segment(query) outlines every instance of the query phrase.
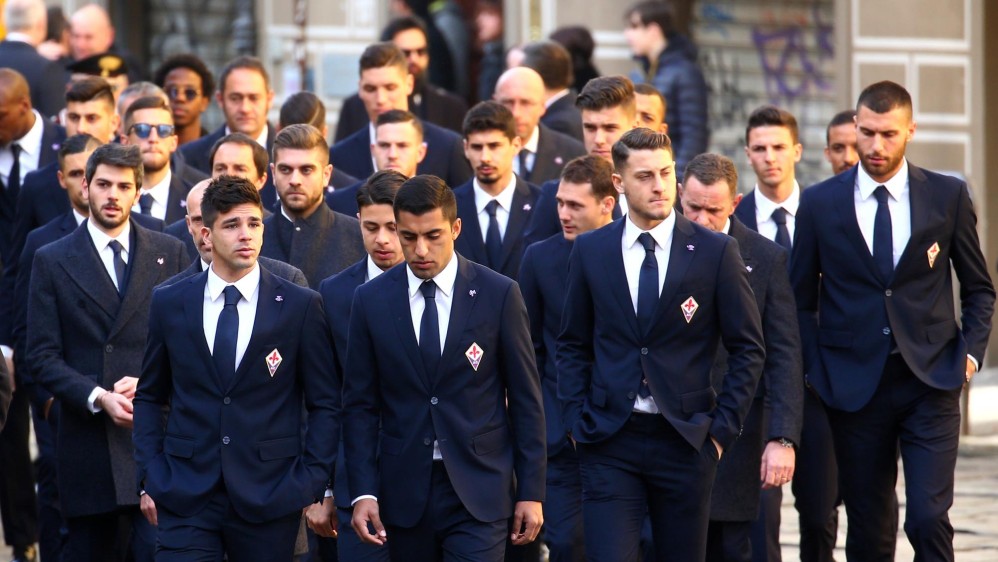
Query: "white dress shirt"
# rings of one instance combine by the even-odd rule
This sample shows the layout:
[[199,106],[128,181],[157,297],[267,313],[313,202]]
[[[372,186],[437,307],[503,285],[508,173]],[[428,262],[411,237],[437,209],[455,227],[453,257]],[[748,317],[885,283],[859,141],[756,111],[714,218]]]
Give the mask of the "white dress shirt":
[[[372,145],[376,144],[377,141],[375,124],[373,122],[369,122],[369,134],[370,144]],[[370,156],[372,163],[372,168],[375,172],[379,171],[376,159],[375,159],[373,151],[371,151]]]
[[259,265],[255,264],[252,270],[234,283],[228,283],[219,277],[214,271],[213,266],[209,268],[207,281],[204,292],[203,327],[205,337],[210,351],[214,353],[214,343],[218,320],[225,304],[223,290],[230,284],[236,286],[242,296],[237,305],[239,326],[236,345],[235,368],[238,367],[245,353],[252,334],[259,295],[260,273]]
[[28,173],[37,170],[41,152],[41,143],[44,130],[43,117],[35,110],[31,110],[35,118],[33,125],[25,135],[4,147],[0,152],[0,179],[5,187],[9,184],[9,177],[13,164],[13,157],[12,146],[15,142],[21,149],[19,156],[20,185],[23,185],[23,180]]
[[497,196],[493,197],[484,190],[479,183],[477,177],[473,181],[473,187],[477,216],[482,235],[482,242],[486,240],[490,218],[485,208],[494,198],[498,204],[496,214],[501,242],[504,238],[505,231],[508,224],[513,198],[515,191],[516,175],[512,175],[509,182]]
[[366,275],[365,282],[370,281],[381,275],[384,271],[374,263],[373,259],[368,255],[366,262]]
[[795,218],[798,210],[800,198],[800,188],[795,180],[791,194],[781,203],[777,203],[766,197],[756,184],[755,191],[757,232],[770,240],[775,242],[777,226],[771,215],[777,208],[782,207],[787,211],[786,224],[791,243],[794,239],[795,227]]
[[[646,252],[643,246],[638,240],[639,235],[646,231],[642,230],[633,223],[629,214],[625,222],[624,233],[621,240],[625,273],[633,308],[637,314],[638,302],[638,288],[641,268],[645,258]],[[671,252],[676,211],[672,210],[666,219],[648,232],[656,242],[655,249],[655,254],[658,264],[658,291],[660,295],[667,273]],[[635,399],[633,410],[644,413],[657,414],[659,410],[652,397],[642,398],[639,394]]]
[[908,179],[908,165],[905,158],[898,172],[886,182],[878,184],[860,165],[858,169],[854,199],[857,219],[861,232],[869,250],[873,255],[873,236],[875,219],[878,203],[873,194],[879,185],[884,185],[889,193],[888,208],[891,218],[893,252],[892,250],[893,264],[896,266],[909,240],[911,233],[910,193]]
[[[122,246],[121,256],[126,265],[129,261],[130,235],[130,222],[126,221],[124,228],[115,239],[111,237],[96,227],[93,222],[87,220],[87,230],[96,249],[99,257],[113,285],[118,288],[117,278],[114,267],[114,253],[108,244],[113,240],[117,240]],[[91,392],[87,400],[87,407],[94,415],[103,409],[96,403],[97,399],[107,391],[98,385]]]
[[[533,170],[535,164],[537,151],[539,142],[539,125],[534,128],[531,136],[521,148],[521,152],[524,150],[528,151],[526,158],[526,162],[528,170]],[[514,172],[521,177],[524,175],[520,169],[519,160],[519,152],[513,159]]]
[[136,214],[141,214],[140,197],[145,194],[152,195],[153,201],[150,212],[150,216],[165,221],[167,213],[167,208],[172,177],[172,172],[167,166],[167,172],[163,179],[158,183],[149,187],[143,187],[132,208],[132,212]]

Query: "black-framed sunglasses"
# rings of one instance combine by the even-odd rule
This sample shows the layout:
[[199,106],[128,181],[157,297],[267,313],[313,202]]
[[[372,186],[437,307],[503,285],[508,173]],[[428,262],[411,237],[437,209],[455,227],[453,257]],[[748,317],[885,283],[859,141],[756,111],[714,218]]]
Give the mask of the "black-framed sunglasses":
[[137,137],[141,139],[148,139],[152,131],[155,129],[159,138],[165,138],[173,136],[175,133],[175,126],[166,124],[153,125],[146,123],[136,123],[131,126],[129,130],[130,132],[134,132]]
[[201,94],[201,92],[195,88],[191,87],[180,88],[176,87],[170,87],[166,89],[167,96],[172,100],[176,100],[181,99],[181,94],[183,94],[183,99],[189,101],[197,99]]

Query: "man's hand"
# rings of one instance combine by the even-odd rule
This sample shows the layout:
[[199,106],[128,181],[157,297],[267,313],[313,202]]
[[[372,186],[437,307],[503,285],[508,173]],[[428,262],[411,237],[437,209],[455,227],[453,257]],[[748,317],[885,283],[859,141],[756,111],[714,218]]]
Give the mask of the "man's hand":
[[718,456],[718,460],[720,460],[723,454],[723,448],[717,440],[712,436],[710,436],[711,441],[714,447],[716,448]]
[[795,450],[791,447],[785,447],[778,441],[769,441],[766,446],[762,458],[760,472],[760,477],[763,489],[777,488],[791,481],[795,470]]
[[[379,507],[377,501],[369,498],[365,498],[357,502],[354,506],[352,522],[352,526],[359,537],[366,543],[382,546],[387,542],[387,534],[380,519]],[[375,532],[372,534],[368,527],[369,522]]]
[[133,426],[133,415],[132,402],[124,396],[113,392],[106,392],[97,399],[98,404],[101,408],[112,420],[117,425],[131,430]]
[[306,508],[305,515],[308,527],[314,531],[317,535],[324,537],[333,538],[337,537],[337,527],[336,508],[332,497],[327,497],[318,503],[314,503]]
[[965,371],[966,382],[969,383],[977,371],[975,364],[968,355],[966,363],[966,373]]
[[154,527],[158,525],[158,520],[156,507],[152,498],[147,494],[142,494],[140,498],[140,510],[150,524]]
[[543,520],[542,503],[535,501],[518,501],[515,506],[511,537],[512,544],[517,545],[524,545],[530,543],[536,539],[543,524]]
[[138,378],[134,377],[125,376],[115,383],[112,391],[122,395],[130,401],[134,399],[135,391],[137,386]]

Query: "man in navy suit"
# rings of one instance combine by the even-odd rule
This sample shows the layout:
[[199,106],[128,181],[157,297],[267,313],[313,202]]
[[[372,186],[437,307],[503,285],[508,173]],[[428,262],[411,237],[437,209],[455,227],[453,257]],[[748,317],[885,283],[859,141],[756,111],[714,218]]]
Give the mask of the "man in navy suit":
[[407,181],[396,195],[394,210],[406,266],[395,268],[356,289],[351,313],[344,393],[344,431],[346,463],[354,509],[353,527],[364,541],[388,546],[393,559],[436,560],[447,558],[502,561],[507,536],[517,545],[532,542],[541,528],[545,481],[544,411],[524,304],[516,283],[454,253],[454,240],[462,233],[453,193],[439,177],[418,176]]
[[[397,234],[393,205],[396,191],[407,178],[396,170],[382,170],[374,174],[355,195],[359,211],[358,216],[367,256],[349,268],[323,281],[318,290],[322,296],[325,314],[332,333],[338,366],[342,370],[347,351],[348,330],[353,296],[356,288],[404,261]],[[334,478],[335,488],[329,491],[322,503],[311,506],[306,514],[310,528],[322,537],[336,537],[336,550],[339,561],[364,560],[389,561],[389,551],[363,541],[351,527],[353,512],[341,437]],[[320,552],[326,543],[319,543]]]
[[[367,178],[375,171],[370,148],[374,134],[373,129],[379,115],[393,109],[408,110],[408,96],[413,90],[413,77],[409,72],[407,60],[399,48],[391,43],[383,42],[368,46],[360,57],[359,95],[364,104],[368,118],[368,126],[354,133],[333,145],[329,153],[329,160],[337,170],[341,170],[357,178]],[[418,167],[419,174],[432,174],[441,177],[449,185],[458,185],[470,179],[471,170],[462,152],[460,136],[453,132],[424,121],[424,140],[427,146],[427,154]]]
[[196,554],[205,560],[289,560],[292,556],[303,508],[321,498],[336,454],[336,442],[328,437],[338,434],[339,378],[319,295],[280,279],[256,263],[263,237],[262,204],[257,190],[248,180],[222,175],[205,190],[202,201],[203,233],[210,243],[213,257],[209,270],[154,292],[143,371],[135,398],[135,453],[143,512],[157,527],[157,560],[189,560]]
[[580,113],[575,104],[576,92],[571,89],[574,79],[571,54],[560,43],[550,40],[534,41],[522,46],[523,59],[520,65],[535,70],[542,79],[544,88],[544,112],[540,122],[553,130],[564,134],[580,142],[583,138]]
[[38,250],[33,263],[27,317],[27,358],[39,383],[54,395],[60,407],[56,455],[59,498],[68,531],[63,560],[124,560],[129,554],[137,560],[152,560],[155,541],[154,531],[140,514],[135,489],[135,465],[132,455],[132,403],[148,329],[149,298],[155,285],[182,270],[187,260],[183,246],[173,238],[135,225],[128,215],[143,181],[139,148],[110,144],[97,148],[88,160],[85,177],[90,217],[71,234]]
[[[991,328],[995,293],[979,243],[974,209],[967,183],[914,166],[905,159],[905,148],[915,132],[910,94],[901,86],[885,80],[866,87],[858,99],[856,120],[860,165],[803,192],[790,271],[800,318],[806,380],[827,407],[839,468],[840,489],[850,522],[846,550],[850,560],[893,560],[895,548],[897,457],[899,451],[905,474],[906,508],[905,531],[919,560],[953,560],[953,530],[947,515],[952,502],[960,423],[960,393],[981,365]],[[960,326],[956,322],[952,282],[954,272],[960,284]]]
[[[765,358],[760,317],[736,241],[693,224],[673,210],[677,187],[669,137],[643,128],[627,132],[613,147],[615,188],[629,199],[628,216],[576,239],[571,256],[561,332],[557,341],[558,395],[563,402],[563,429],[576,443],[580,461],[587,556],[595,560],[634,560],[638,555],[640,529],[649,514],[658,559],[702,560],[705,556],[710,494],[717,462],[741,431]],[[712,389],[711,371],[720,340],[729,354],[728,369],[720,393]]]
[[467,258],[515,280],[518,274],[525,245],[523,235],[539,192],[538,188],[528,183],[513,172],[513,161],[520,148],[520,140],[515,131],[515,122],[510,110],[496,102],[481,102],[468,111],[464,121],[465,153],[475,170],[474,179],[454,189],[459,217],[464,227],[464,235],[455,242],[456,251]]
[[618,195],[612,181],[613,165],[598,157],[586,156],[570,161],[563,170],[557,197],[559,217],[564,232],[527,247],[519,275],[519,283],[528,312],[536,361],[541,374],[548,450],[547,492],[544,507],[544,538],[551,562],[572,562],[585,559],[582,511],[582,492],[577,452],[563,430],[561,403],[557,395],[557,368],[555,362],[556,339],[561,325],[569,256],[576,237],[609,224]]
[[[687,164],[681,194],[684,217],[711,230],[727,234],[736,240],[746,268],[762,321],[766,347],[766,360],[761,381],[739,438],[719,465],[711,498],[707,559],[711,562],[750,562],[753,552],[751,530],[759,515],[760,501],[760,483],[763,490],[780,488],[792,478],[795,466],[795,447],[799,443],[803,396],[799,333],[787,263],[790,257],[785,249],[746,227],[732,215],[737,203],[737,172],[733,161],[721,155],[706,153],[696,156]],[[713,388],[720,389],[727,369],[727,355],[721,350],[712,371]]]
[[37,46],[45,40],[47,32],[47,12],[45,4],[42,0],[18,0],[6,2],[4,6],[4,20],[6,28],[6,35],[0,43],[0,65],[15,70],[24,76],[29,86],[32,106],[47,117],[54,117],[65,106],[64,93],[68,74],[57,62],[48,59],[38,53]]

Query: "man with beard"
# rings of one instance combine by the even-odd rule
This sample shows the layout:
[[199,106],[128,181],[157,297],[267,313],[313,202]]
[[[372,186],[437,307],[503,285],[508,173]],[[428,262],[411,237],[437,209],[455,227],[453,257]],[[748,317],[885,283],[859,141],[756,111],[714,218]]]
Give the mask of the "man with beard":
[[846,110],[835,115],[829,123],[826,129],[826,146],[824,150],[825,157],[831,166],[834,174],[839,174],[856,165],[859,160],[857,149],[857,139],[855,119],[857,113],[853,110]]
[[465,154],[473,166],[475,177],[470,181],[454,189],[459,218],[463,221],[464,235],[454,243],[458,252],[469,259],[486,266],[513,279],[517,278],[523,253],[525,249],[523,233],[530,220],[532,208],[539,194],[538,189],[513,173],[513,161],[521,146],[512,112],[497,102],[481,102],[468,111],[464,121]]
[[39,250],[33,263],[27,317],[27,349],[37,380],[60,402],[61,418],[58,428],[57,468],[59,496],[68,531],[63,557],[74,560],[124,560],[130,553],[137,561],[152,561],[155,544],[154,530],[138,511],[132,441],[132,402],[139,374],[148,330],[149,301],[154,286],[182,270],[188,261],[182,244],[171,237],[144,229],[130,220],[130,211],[142,184],[142,160],[138,147],[109,144],[97,148],[88,160],[85,177],[91,218],[70,235]]

